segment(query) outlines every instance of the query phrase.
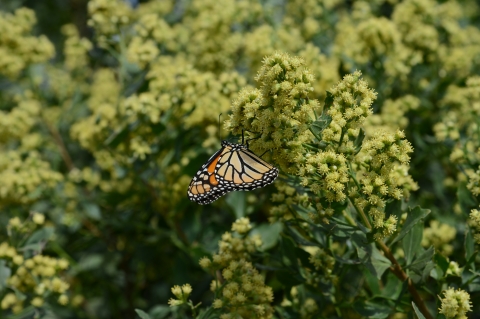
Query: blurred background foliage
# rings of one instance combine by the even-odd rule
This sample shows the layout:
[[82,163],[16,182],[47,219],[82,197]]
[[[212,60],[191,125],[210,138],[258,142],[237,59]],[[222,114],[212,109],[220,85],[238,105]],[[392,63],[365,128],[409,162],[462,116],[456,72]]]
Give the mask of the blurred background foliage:
[[[188,283],[194,288],[189,298],[207,308],[213,299],[209,284],[214,277],[199,266],[200,257],[215,255],[223,235],[235,220],[248,216],[263,244],[254,262],[265,277],[265,284],[272,288],[275,316],[282,318],[357,317],[368,316],[404,318],[412,308],[400,282],[381,288],[365,268],[349,263],[335,268],[331,253],[299,249],[304,243],[288,231],[288,218],[277,217],[289,204],[284,195],[295,191],[285,187],[286,175],[273,185],[257,191],[231,193],[206,207],[187,201],[186,190],[191,179],[201,165],[220,147],[220,138],[228,138],[228,130],[219,130],[218,115],[225,119],[242,88],[259,87],[254,79],[265,57],[279,50],[301,57],[314,78],[309,98],[324,104],[328,91],[345,75],[360,69],[377,96],[364,126],[366,138],[375,136],[380,129],[394,134],[400,128],[414,147],[409,168],[410,198],[393,202],[405,211],[418,205],[432,212],[426,218],[420,245],[435,248],[434,263],[446,273],[450,260],[465,268],[462,278],[460,270],[435,284],[425,278],[423,291],[432,314],[440,307],[438,296],[448,286],[461,287],[470,293],[474,312],[480,312],[477,276],[471,276],[476,255],[466,221],[471,210],[478,207],[480,188],[480,14],[479,1],[391,0],[359,1],[321,0],[177,0],[140,1],[104,0],[47,1],[7,0],[0,2],[0,292],[2,316],[60,318],[135,318],[135,309],[142,309],[153,318],[188,316],[181,311],[166,307],[173,286]],[[318,279],[297,278],[278,265],[269,267],[269,260],[286,258],[307,260],[310,253],[318,259],[315,265],[324,272]],[[382,288],[391,290],[393,305],[386,310],[377,303]],[[348,239],[333,250],[339,257],[350,250]],[[391,249],[402,259],[405,254],[396,246]],[[321,221],[324,232],[334,232]],[[386,280],[394,275],[385,273]]]

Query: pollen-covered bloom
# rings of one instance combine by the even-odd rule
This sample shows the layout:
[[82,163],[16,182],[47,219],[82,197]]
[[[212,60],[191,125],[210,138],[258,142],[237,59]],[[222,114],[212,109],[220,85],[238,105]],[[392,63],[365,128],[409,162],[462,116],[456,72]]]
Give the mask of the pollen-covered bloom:
[[456,229],[448,224],[442,223],[436,220],[432,220],[430,223],[430,227],[427,227],[424,229],[422,241],[422,246],[427,248],[433,245],[435,249],[435,251],[447,256],[451,255],[453,251],[453,247],[450,243],[455,239],[456,233]]
[[191,294],[192,290],[192,289],[191,285],[187,283],[188,284],[181,285],[183,286],[176,285],[171,288],[172,293],[174,294],[177,299],[170,298],[168,302],[168,303],[171,307],[180,305],[186,303],[187,303],[189,295]]
[[480,245],[480,210],[476,209],[472,209],[469,218],[469,224],[473,232],[474,239],[476,243]]
[[443,291],[444,298],[440,298],[441,302],[441,306],[438,311],[448,319],[466,319],[466,313],[471,311],[471,307],[470,296],[467,292],[461,289],[448,288],[447,290]]
[[[201,268],[220,271],[224,280],[221,284],[219,280],[213,280],[211,286],[211,290],[215,292],[217,297],[212,304],[215,309],[221,309],[223,313],[219,318],[271,318],[274,310],[270,304],[273,300],[273,289],[265,285],[265,279],[252,264],[251,259],[251,255],[261,243],[261,239],[256,236],[248,236],[251,226],[248,218],[240,218],[231,226],[234,233],[226,232],[219,243],[219,250],[217,254],[214,254],[212,260],[204,256],[200,261]],[[172,300],[173,305],[179,302],[175,300]],[[177,288],[177,295],[181,291]]]
[[402,198],[406,188],[411,189],[410,180],[401,180],[397,178],[396,172],[398,165],[407,165],[410,159],[409,153],[413,152],[413,148],[409,142],[405,139],[405,135],[401,130],[394,133],[379,131],[374,136],[363,142],[362,149],[355,159],[356,164],[358,168],[357,175],[358,182],[362,196],[355,199],[355,203],[359,208],[364,209],[370,216],[373,222],[373,226],[377,231],[376,237],[381,238],[392,235],[396,228],[397,221],[395,216],[390,216],[387,220],[384,210],[387,200],[394,199],[398,200]]
[[225,281],[221,286],[218,284],[212,284],[213,287],[220,288],[217,292],[219,297],[214,302],[214,308],[221,309],[224,313],[221,318],[272,318],[273,313],[273,309],[270,304],[273,300],[273,292],[272,288],[265,285],[265,279],[253,266],[251,262],[242,259],[237,261],[231,261],[229,265],[223,270],[222,274]]
[[250,148],[255,152],[261,154],[267,151],[271,151],[271,161],[279,166],[284,172],[294,174],[298,171],[297,163],[303,156],[305,150],[302,144],[311,141],[313,137],[309,130],[308,124],[313,121],[320,108],[318,101],[310,99],[309,95],[313,90],[312,84],[314,77],[304,65],[304,61],[297,57],[293,57],[285,53],[278,52],[265,58],[256,78],[260,88],[256,89],[248,88],[242,90],[234,101],[232,107],[232,114],[226,124],[227,128],[234,134],[239,135],[244,131],[249,137],[254,139],[250,142]]
[[327,128],[322,131],[322,141],[335,145],[335,149],[339,152],[347,155],[356,153],[354,142],[357,138],[360,132],[360,127],[368,116],[372,113],[371,105],[375,100],[377,95],[373,90],[368,87],[368,83],[361,78],[361,72],[357,71],[352,74],[347,75],[336,85],[330,89],[333,99],[333,101],[326,114],[331,117],[331,121]]

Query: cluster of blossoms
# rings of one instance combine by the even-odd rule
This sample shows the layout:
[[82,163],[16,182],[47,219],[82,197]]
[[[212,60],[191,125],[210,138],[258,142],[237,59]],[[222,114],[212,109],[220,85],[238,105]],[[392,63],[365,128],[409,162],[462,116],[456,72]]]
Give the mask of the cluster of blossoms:
[[472,209],[470,214],[469,217],[469,224],[472,229],[474,234],[473,234],[475,242],[480,245],[480,210],[476,209]]
[[221,270],[222,277],[212,281],[211,288],[215,293],[216,297],[213,303],[213,308],[218,309],[224,313],[219,317],[222,319],[232,319],[241,317],[246,318],[271,318],[273,314],[273,309],[270,304],[273,300],[273,289],[265,285],[265,279],[253,266],[251,261],[251,255],[261,244],[261,239],[257,236],[247,236],[252,227],[248,218],[239,218],[232,226],[232,230],[235,234],[228,232],[223,235],[222,239],[219,243],[219,252],[210,259],[204,256],[199,262],[202,268],[210,270],[213,273]]
[[465,291],[461,289],[448,288],[448,289],[444,291],[444,298],[440,298],[441,302],[441,306],[438,311],[448,319],[462,319],[467,318],[466,313],[471,311],[472,306],[470,300],[470,295]]
[[178,306],[184,304],[188,302],[188,298],[192,291],[192,288],[190,284],[185,284],[180,287],[180,286],[176,285],[171,288],[172,293],[174,294],[177,299],[170,298],[168,302],[169,305],[173,307],[174,306]]
[[447,93],[441,102],[441,105],[445,114],[441,122],[435,124],[434,129],[437,140],[442,142],[447,141],[455,143],[450,153],[450,160],[455,163],[461,165],[463,171],[459,173],[457,179],[461,181],[465,180],[464,173],[466,176],[467,187],[475,197],[480,195],[480,140],[478,136],[478,122],[477,120],[480,115],[480,76],[474,76],[467,78],[465,87],[460,87],[453,85],[448,88]]
[[[3,267],[9,267],[10,273],[6,279],[6,289],[15,291],[6,293],[0,303],[1,309],[6,310],[10,309],[14,313],[19,313],[27,306],[42,307],[45,302],[55,302],[61,305],[66,305],[70,302],[68,294],[69,284],[60,275],[69,267],[69,263],[64,259],[59,259],[39,254],[28,257],[28,254],[21,254],[12,246],[7,241],[0,244],[0,259],[3,263]],[[22,223],[18,217],[10,219],[8,227],[10,232],[14,231],[20,233],[30,232],[33,226],[29,224],[43,225],[45,219],[45,215],[35,212],[32,216],[33,223],[29,222]],[[76,295],[74,303],[78,305],[81,301]]]
[[412,181],[408,179],[403,183],[397,178],[396,169],[397,165],[407,165],[410,159],[409,153],[414,152],[411,145],[405,138],[403,131],[397,131],[396,133],[378,132],[376,136],[369,139],[364,142],[360,153],[356,156],[355,161],[359,168],[357,173],[357,177],[359,190],[363,195],[354,199],[354,203],[358,208],[366,211],[371,216],[373,223],[373,227],[379,231],[376,236],[380,238],[391,235],[396,229],[397,220],[395,216],[391,216],[386,219],[384,209],[388,200],[392,199],[399,200],[403,197],[408,197],[410,189],[415,189],[416,184]]
[[420,105],[420,99],[412,95],[406,95],[394,100],[388,99],[383,103],[380,113],[370,115],[366,120],[364,125],[366,136],[372,136],[378,130],[395,132],[398,128],[402,130],[408,127],[409,121],[406,113],[412,110],[418,109]]
[[331,122],[323,131],[321,135],[321,140],[331,145],[338,152],[348,156],[356,153],[355,141],[360,133],[360,128],[366,119],[372,112],[371,104],[376,100],[376,93],[368,87],[368,83],[361,78],[361,72],[357,71],[352,74],[347,75],[336,85],[330,89],[333,99],[332,105],[326,110],[326,114],[331,118]]
[[272,162],[277,164],[284,172],[292,174],[296,173],[298,162],[305,152],[303,144],[310,141],[313,137],[309,130],[309,123],[313,121],[315,114],[319,109],[318,101],[309,99],[309,94],[313,91],[312,84],[314,77],[304,66],[304,61],[300,58],[277,52],[271,56],[265,58],[262,66],[255,80],[260,84],[260,89],[243,89],[233,103],[232,108],[232,114],[226,124],[227,128],[234,134],[239,135],[244,131],[255,139],[250,144],[252,150],[260,154],[268,150],[272,150]]
[[335,265],[335,258],[323,249],[315,246],[307,246],[302,248],[310,254],[309,261],[314,267],[313,269],[309,269],[305,274],[308,284],[318,288],[320,282],[335,282],[337,279],[333,272]]
[[88,56],[88,52],[93,48],[93,44],[89,40],[85,38],[81,38],[77,29],[73,24],[67,24],[62,27],[62,34],[66,36],[64,45],[65,65],[69,70],[81,70],[87,67],[89,62]]
[[16,78],[18,75],[30,65],[36,63],[45,62],[52,58],[55,52],[53,44],[44,35],[37,37],[31,35],[32,30],[36,22],[34,11],[26,8],[19,8],[13,14],[0,12],[0,31],[3,36],[0,40],[0,54],[2,58],[0,62],[0,74],[12,79]]
[[284,298],[281,303],[281,307],[295,307],[300,309],[300,319],[306,319],[315,318],[314,315],[318,315],[319,308],[315,299],[311,298],[304,298],[305,294],[304,291],[299,291],[298,287],[292,287],[290,291],[290,299]]
[[96,32],[97,42],[100,46],[108,47],[108,42],[112,40],[111,37],[121,33],[121,28],[130,22],[132,13],[132,8],[126,2],[115,0],[93,0],[88,2],[88,7],[89,19],[87,23],[90,27],[94,28]]
[[0,187],[0,205],[13,202],[24,203],[30,203],[44,191],[50,190],[54,189],[57,184],[63,180],[63,175],[52,169],[49,163],[41,159],[40,155],[36,152],[30,152],[25,159],[19,151],[10,151],[3,154],[0,158],[0,180],[2,180]]
[[456,229],[448,224],[441,223],[435,219],[430,222],[430,227],[426,227],[423,232],[422,245],[424,247],[428,247],[433,246],[436,252],[438,252],[445,256],[451,255],[453,251],[453,247],[450,243],[455,239],[456,233]]

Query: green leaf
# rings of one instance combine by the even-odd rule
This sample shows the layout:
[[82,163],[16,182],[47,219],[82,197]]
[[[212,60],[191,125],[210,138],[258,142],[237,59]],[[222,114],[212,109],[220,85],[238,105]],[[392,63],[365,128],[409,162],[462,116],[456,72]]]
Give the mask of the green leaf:
[[45,242],[49,240],[53,234],[54,232],[54,228],[52,227],[45,227],[41,229],[34,232],[27,240],[24,247],[41,242]]
[[423,223],[416,223],[411,229],[405,236],[402,241],[403,249],[405,254],[406,264],[410,265],[417,251],[421,248],[421,244],[423,233],[423,227],[424,229]]
[[12,273],[10,268],[6,266],[6,261],[4,260],[0,260],[0,291],[4,289],[7,285],[7,279],[11,276],[11,272]]
[[396,242],[402,239],[411,229],[414,226],[419,222],[423,220],[430,212],[430,210],[426,209],[421,209],[418,205],[414,208],[409,210],[407,214],[407,218],[398,236],[394,238],[390,244],[391,245]]
[[126,139],[130,131],[129,126],[125,126],[125,127],[119,130],[117,130],[113,133],[105,140],[104,145],[114,148],[116,147],[122,142]]
[[290,269],[286,269],[278,271],[275,272],[278,279],[281,283],[287,287],[290,287],[297,286],[304,283],[306,281],[305,280],[299,273],[294,271]]
[[470,228],[467,228],[465,236],[465,256],[466,260],[468,260],[473,256],[474,252],[474,240],[472,234],[472,232]]
[[364,301],[364,302],[360,301],[354,303],[353,307],[358,313],[364,317],[380,319],[387,318],[392,311],[391,306],[384,302]]
[[368,268],[373,275],[380,279],[384,272],[391,266],[391,262],[386,257],[381,254],[373,243],[368,244],[365,234],[361,232],[357,232],[352,235],[352,241],[356,248],[359,258],[363,260],[364,265]]
[[396,216],[398,220],[400,220],[403,213],[402,208],[402,201],[400,200],[394,200],[392,201],[387,203],[385,208],[385,212],[387,216],[388,217],[392,215]]
[[76,265],[72,268],[72,272],[77,273],[84,271],[92,270],[98,268],[104,261],[104,256],[100,254],[89,254],[91,255],[87,255],[79,261],[77,265]]
[[432,245],[430,248],[426,250],[416,258],[414,260],[407,268],[417,273],[418,274],[422,274],[423,271],[428,262],[432,261],[434,254],[434,249]]
[[283,228],[282,223],[276,222],[272,224],[263,224],[256,227],[250,232],[253,234],[259,234],[262,240],[262,244],[260,248],[261,251],[265,251],[272,248],[277,245],[278,241],[279,241],[281,232]]
[[444,277],[447,270],[449,266],[449,262],[443,255],[439,254],[435,254],[434,258],[436,267],[437,278],[434,279],[440,280],[439,279]]
[[355,150],[355,154],[356,154],[361,150],[364,138],[365,138],[365,133],[363,129],[360,129],[359,135],[357,137],[354,143]]
[[225,200],[227,204],[231,207],[234,212],[235,216],[237,219],[245,216],[246,214],[246,192],[240,191],[236,191],[238,192],[231,192],[231,193],[227,195]]
[[412,306],[416,315],[418,318],[419,319],[427,319],[424,316],[419,310],[414,302],[412,300]]
[[100,220],[102,217],[100,209],[98,205],[91,203],[83,203],[83,205],[82,205],[86,215],[91,218],[95,220]]
[[476,206],[476,204],[475,200],[472,195],[471,191],[467,189],[466,184],[465,182],[461,182],[457,189],[457,197],[463,213],[467,215],[469,214],[471,209]]
[[138,309],[135,309],[135,311],[140,318],[143,319],[151,319],[151,318],[147,313],[142,310]]
[[324,114],[326,110],[326,109],[332,106],[334,101],[334,97],[332,93],[328,91],[326,91],[326,97],[324,101]]
[[152,319],[162,319],[169,315],[171,313],[171,309],[169,306],[163,305],[158,305],[154,307],[149,311],[149,314]]
[[296,247],[294,243],[290,238],[283,236],[281,238],[281,243],[282,261],[285,266],[291,266],[297,268],[298,268],[298,265],[296,253]]
[[34,307],[32,306],[28,306],[19,313],[12,315],[9,316],[8,319],[22,319],[33,318],[33,317],[36,312]]

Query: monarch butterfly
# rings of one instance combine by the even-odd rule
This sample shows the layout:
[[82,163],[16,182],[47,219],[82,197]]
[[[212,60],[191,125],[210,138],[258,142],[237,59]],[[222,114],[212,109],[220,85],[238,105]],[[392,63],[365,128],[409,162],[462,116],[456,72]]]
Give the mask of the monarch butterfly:
[[269,164],[249,150],[247,145],[241,144],[231,143],[227,141],[221,141],[222,148],[213,155],[200,169],[193,178],[188,189],[188,196],[190,200],[202,205],[208,204],[216,200],[220,197],[231,191],[241,190],[245,191],[263,187],[273,182],[278,177],[278,169]]

